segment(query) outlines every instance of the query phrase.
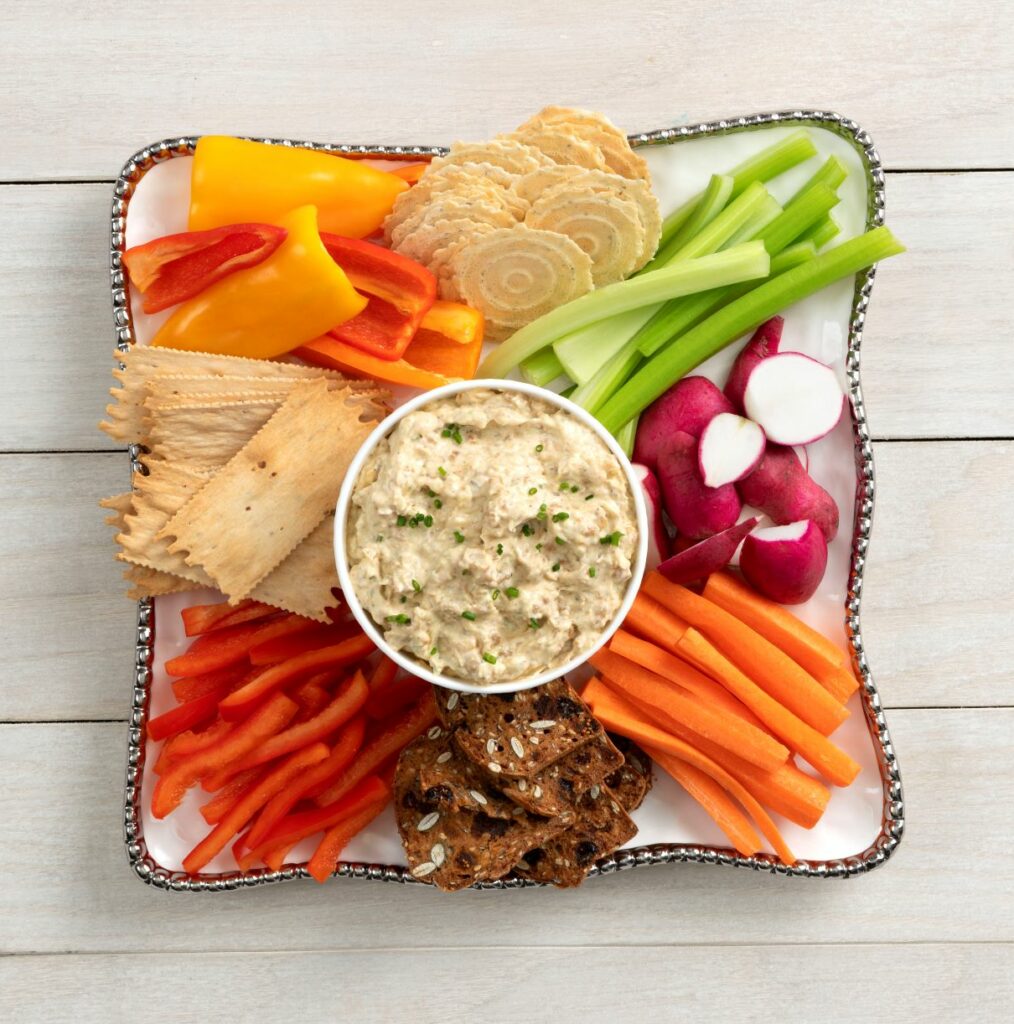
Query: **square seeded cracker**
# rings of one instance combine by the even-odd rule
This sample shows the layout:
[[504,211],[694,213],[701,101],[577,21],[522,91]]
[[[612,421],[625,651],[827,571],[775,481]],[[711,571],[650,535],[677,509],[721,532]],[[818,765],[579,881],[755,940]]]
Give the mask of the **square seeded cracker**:
[[604,731],[577,694],[564,680],[557,680],[541,687],[505,694],[438,693],[437,703],[442,722],[454,732],[454,740],[458,748],[466,757],[493,773],[507,778],[528,779],[585,744],[604,736]]

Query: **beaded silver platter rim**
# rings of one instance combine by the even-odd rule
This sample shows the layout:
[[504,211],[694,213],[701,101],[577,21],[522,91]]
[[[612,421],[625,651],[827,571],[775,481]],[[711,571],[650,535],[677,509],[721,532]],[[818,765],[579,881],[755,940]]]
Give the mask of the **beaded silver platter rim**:
[[[866,849],[845,859],[801,860],[787,867],[765,852],[746,858],[722,847],[681,844],[657,844],[624,849],[597,862],[590,875],[599,876],[635,867],[684,862],[743,867],[779,875],[814,878],[843,878],[863,874],[885,863],[896,850],[904,832],[904,806],[901,776],[882,705],[865,653],[860,626],[860,606],[875,496],[874,460],[860,378],[861,342],[876,267],[857,275],[850,317],[846,366],[857,475],[849,579],[844,609],[846,632],[854,666],[863,682],[860,691],[866,723],[876,752],[882,786],[883,805],[881,831]],[[138,601],[131,714],[129,721],[124,807],[124,837],[129,864],[141,881],[164,890],[179,892],[216,892],[311,877],[303,866],[213,874],[191,874],[162,867],[148,852],[143,833],[140,803],[145,757],[144,730],[153,675],[155,620],[153,600]],[[728,135],[775,126],[824,128],[851,143],[863,162],[867,181],[867,229],[884,223],[885,191],[881,160],[869,134],[854,121],[835,113],[815,110],[794,110],[751,115],[656,130],[628,136],[633,147],[664,145],[705,136]],[[129,292],[122,267],[127,209],[136,185],[152,166],[177,157],[193,155],[199,135],[164,139],[140,150],[126,162],[115,184],[111,212],[110,267],[114,327],[118,347],[125,351],[135,340]],[[410,161],[444,154],[447,147],[350,145],[258,137],[266,143],[351,155]],[[338,876],[423,885],[403,866],[342,862],[334,874]],[[475,889],[513,889],[541,884],[522,878],[510,877],[476,884]],[[139,445],[129,446],[131,470],[144,472]]]

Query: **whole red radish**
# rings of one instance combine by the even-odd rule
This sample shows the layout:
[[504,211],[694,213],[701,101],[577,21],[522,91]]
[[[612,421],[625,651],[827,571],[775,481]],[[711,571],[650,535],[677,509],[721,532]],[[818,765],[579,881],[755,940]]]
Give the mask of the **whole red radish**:
[[670,542],[662,518],[662,498],[659,482],[652,470],[642,464],[634,463],[632,468],[641,485],[645,501],[647,515],[649,539],[646,568],[650,572],[669,556]]
[[827,544],[820,528],[809,519],[788,524],[762,529],[746,537],[740,553],[739,568],[746,580],[763,595],[782,604],[798,604],[806,601],[815,593],[824,575],[827,561]]
[[743,502],[764,512],[777,524],[784,525],[803,519],[813,520],[829,543],[835,537],[839,522],[838,508],[834,499],[807,474],[793,449],[769,443],[765,454],[754,471],[735,485]]
[[720,413],[733,411],[730,403],[714,383],[702,376],[690,376],[682,379],[646,409],[639,422],[636,434],[633,456],[634,461],[656,470],[660,451],[666,446],[670,437],[677,432],[684,432],[697,439],[711,420]]
[[674,431],[658,454],[657,471],[666,511],[679,533],[693,539],[702,539],[732,527],[739,518],[742,505],[735,486],[730,484],[711,489],[702,482],[698,467],[698,440],[685,431]]
[[728,376],[724,390],[724,394],[735,407],[742,412],[744,407],[744,394],[747,380],[751,372],[761,361],[778,352],[784,321],[782,317],[776,316],[760,326],[738,355]]

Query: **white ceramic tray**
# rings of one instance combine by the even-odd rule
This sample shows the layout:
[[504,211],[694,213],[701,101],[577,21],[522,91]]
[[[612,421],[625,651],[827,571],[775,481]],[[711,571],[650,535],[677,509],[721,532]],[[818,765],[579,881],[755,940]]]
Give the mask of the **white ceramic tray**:
[[[782,350],[800,350],[836,367],[850,398],[851,412],[828,437],[809,447],[811,475],[837,500],[843,528],[830,546],[827,572],[815,597],[794,612],[851,652],[864,684],[848,705],[853,713],[834,739],[861,764],[861,773],[849,789],[835,789],[822,821],[809,832],[781,818],[777,821],[800,863],[786,868],[767,852],[747,859],[736,854],[713,822],[664,772],[656,772],[655,786],[634,818],[640,830],[631,845],[599,863],[597,874],[637,865],[686,860],[730,864],[794,875],[845,876],[866,871],[888,859],[903,831],[902,785],[878,697],[863,654],[858,613],[873,494],[872,460],[859,383],[859,348],[873,271],[827,288],[786,311]],[[140,603],[134,707],[130,730],[125,822],[128,857],[137,874],[148,883],[176,890],[211,891],[300,877],[314,840],[295,847],[284,870],[239,872],[226,851],[197,876],[182,871],[182,857],[207,831],[194,792],[170,818],[158,822],[149,813],[151,774],[143,769],[157,757],[158,747],[143,741],[142,722],[174,705],[163,664],[186,647],[178,611],[190,603],[222,599],[212,591],[195,591]],[[788,198],[829,154],[838,155],[850,170],[834,212],[843,241],[883,221],[883,182],[876,151],[859,127],[833,114],[796,111],[659,131],[630,137],[648,161],[664,215],[703,187],[712,173],[725,170],[803,124],[809,128],[819,154],[768,185],[779,202]],[[148,342],[168,313],[148,318],[125,285],[119,261],[123,249],[185,228],[193,138],[166,141],[141,152],[127,164],[118,183],[113,212],[112,264],[114,312],[120,345]],[[390,808],[349,845],[339,874],[410,882]],[[297,143],[340,152],[366,154],[377,161],[417,159],[441,152],[435,147],[347,147]],[[721,381],[740,346],[735,344],[694,371]],[[486,884],[508,888],[528,884],[519,878]]]

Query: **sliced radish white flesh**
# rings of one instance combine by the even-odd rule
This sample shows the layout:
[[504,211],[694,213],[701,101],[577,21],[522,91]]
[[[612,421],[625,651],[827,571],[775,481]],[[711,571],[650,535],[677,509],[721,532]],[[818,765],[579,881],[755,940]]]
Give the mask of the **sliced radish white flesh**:
[[765,452],[766,440],[763,430],[753,421],[733,413],[720,413],[711,419],[701,435],[698,452],[699,467],[703,481],[708,487],[718,487],[728,483],[733,483],[745,477],[756,467]]
[[668,557],[670,546],[669,537],[664,526],[662,516],[662,502],[660,485],[654,473],[645,465],[634,463],[632,468],[641,485],[645,500],[648,524],[648,547],[646,569],[650,572]]
[[804,470],[808,471],[809,465],[809,454],[807,448],[801,445],[795,445],[792,450],[793,450],[799,460]]
[[844,402],[844,395],[836,375],[832,369],[800,353],[785,352],[772,356],[757,363],[749,375],[744,394],[744,405],[747,415],[762,427],[769,440],[782,445],[805,445],[828,434],[840,419]]
[[672,582],[683,584],[703,579],[728,565],[740,544],[758,522],[756,517],[739,523],[696,544],[678,553],[660,564],[659,572]]
[[825,572],[827,560],[827,544],[820,528],[809,519],[758,530],[746,537],[740,553],[739,567],[747,581],[764,596],[783,604],[797,604],[808,600],[815,592]]

